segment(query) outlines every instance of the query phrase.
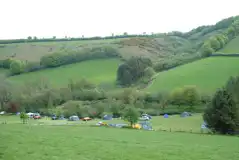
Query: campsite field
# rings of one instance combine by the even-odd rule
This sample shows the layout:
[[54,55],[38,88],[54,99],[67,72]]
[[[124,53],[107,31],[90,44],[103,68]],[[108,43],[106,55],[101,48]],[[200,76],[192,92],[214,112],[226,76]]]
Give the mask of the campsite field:
[[[170,118],[163,118],[163,116],[155,116],[151,121],[154,130],[177,131],[182,131],[189,132],[200,133],[200,129],[202,122],[203,124],[202,115],[200,114],[194,114],[193,116],[185,118],[182,118],[178,115],[173,115],[168,117]],[[63,120],[57,121],[53,121],[49,119],[51,118],[44,118],[40,120],[30,120],[29,123],[31,125],[36,125],[43,124],[47,125],[62,124],[66,124],[85,125],[94,125],[100,121],[108,123],[128,123],[123,120],[119,119],[115,119],[107,121],[102,120],[98,119],[86,122],[80,122],[82,121],[76,122],[72,122]],[[18,116],[0,116],[0,124],[6,120],[8,124],[21,124],[20,120]]]
[[101,59],[99,60],[94,60],[82,62],[74,64],[67,65],[55,68],[42,70],[34,72],[27,73],[20,75],[10,77],[8,80],[16,84],[22,84],[31,81],[38,81],[42,79],[44,79],[48,81],[53,87],[63,87],[68,85],[70,78],[74,81],[78,81],[84,78],[88,80],[93,83],[98,84],[102,82],[107,83],[113,84],[115,81],[116,77],[116,73],[120,60],[116,59]]
[[[61,126],[39,125],[22,125],[19,120],[16,123],[0,124],[1,129],[0,136],[0,159],[9,160],[21,159],[28,160],[36,159],[41,160],[50,160],[54,159],[61,160],[69,159],[96,160],[110,160],[115,159],[126,160],[133,159],[142,160],[149,159],[154,160],[158,159],[171,160],[212,159],[210,160],[222,160],[226,159],[237,160],[239,156],[239,152],[238,137],[234,137],[185,133],[171,132],[134,130],[98,127],[91,127],[87,125],[81,124],[73,126]],[[183,126],[182,124],[177,123],[179,119],[177,116],[176,119],[170,117],[170,118],[164,120],[174,121],[174,125]],[[180,118],[184,120],[184,125],[188,125],[187,121],[191,121],[193,117],[187,118]],[[157,120],[158,124],[166,122],[162,122],[159,116]],[[18,118],[12,118],[12,115],[8,120],[12,119],[12,122]]]
[[212,57],[201,60],[178,67],[164,72],[160,72],[157,77],[153,84],[149,86],[146,90],[151,92],[166,91],[170,91],[176,88],[185,86],[186,85],[195,85],[203,92],[213,93],[216,89],[222,87],[226,82],[230,76],[237,76],[239,73],[239,58],[235,57]]

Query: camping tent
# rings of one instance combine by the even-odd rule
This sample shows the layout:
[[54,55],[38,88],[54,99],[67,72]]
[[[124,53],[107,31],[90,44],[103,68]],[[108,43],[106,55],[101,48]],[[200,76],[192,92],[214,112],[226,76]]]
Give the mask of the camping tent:
[[179,116],[184,117],[192,116],[192,114],[188,112],[184,112]]
[[164,118],[169,118],[169,115],[168,114],[164,114]]
[[111,115],[104,115],[103,118],[103,120],[112,120],[113,116]]
[[143,121],[138,124],[140,124],[142,129],[147,130],[152,130],[152,126],[150,122],[148,121]]
[[69,116],[69,121],[79,121],[79,117],[77,116],[71,116],[70,118]]

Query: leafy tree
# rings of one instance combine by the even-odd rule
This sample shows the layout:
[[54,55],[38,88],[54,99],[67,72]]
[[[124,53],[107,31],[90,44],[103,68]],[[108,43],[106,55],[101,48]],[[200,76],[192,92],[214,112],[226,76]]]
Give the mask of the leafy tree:
[[125,108],[123,115],[123,119],[129,122],[131,126],[132,126],[137,123],[139,117],[139,113],[137,109],[136,108],[132,106],[129,106]]
[[121,103],[120,102],[120,101],[111,100],[109,103],[110,103],[110,111],[112,112],[113,116],[114,117],[118,117],[122,116],[122,110],[124,109],[124,105]]
[[221,45],[220,47],[220,43],[216,37],[212,37],[208,39],[210,40],[209,41],[210,43],[212,48],[216,51],[219,49],[220,49]]
[[118,67],[117,74],[117,82],[121,85],[125,86],[129,86],[135,82],[136,82],[143,77],[144,77],[145,69],[152,66],[152,62],[150,59],[141,57],[133,57],[129,59],[124,63]]
[[0,77],[0,110],[3,109],[4,105],[12,99],[12,91],[10,89],[10,85],[6,82],[4,77]]
[[235,77],[230,77],[228,81],[227,82],[225,87],[228,92],[233,96],[234,101],[238,104],[239,104],[239,76]]
[[207,43],[204,43],[201,49],[202,55],[204,57],[209,57],[214,51],[214,49],[212,48],[210,43],[209,42],[205,42]]
[[20,114],[20,118],[23,124],[26,124],[29,117],[28,116],[25,112],[21,112]]
[[205,111],[203,117],[208,126],[213,132],[217,132],[222,134],[233,133],[239,131],[239,110],[231,94],[223,88],[217,91],[214,96],[211,103],[209,105]]
[[165,108],[167,107],[169,103],[169,99],[167,94],[161,94],[161,98],[159,99],[161,99],[159,103],[160,107],[164,113]]
[[172,104],[177,105],[178,105],[179,108],[184,102],[184,97],[183,92],[184,92],[182,88],[178,88],[174,90],[173,90],[170,96],[171,102]]
[[183,89],[183,98],[184,102],[190,106],[192,111],[193,107],[193,106],[197,105],[199,103],[200,99],[200,95],[196,87],[197,86],[185,86]]

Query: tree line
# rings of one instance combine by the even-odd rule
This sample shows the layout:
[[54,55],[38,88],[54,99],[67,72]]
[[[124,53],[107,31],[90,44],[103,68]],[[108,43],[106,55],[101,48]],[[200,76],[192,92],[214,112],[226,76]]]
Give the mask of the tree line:
[[119,53],[116,49],[113,48],[108,46],[103,46],[105,47],[97,47],[86,49],[85,49],[78,51],[59,51],[52,54],[47,55],[43,56],[40,60],[40,62],[30,62],[21,60],[17,60],[13,58],[10,58],[0,61],[0,66],[3,68],[10,69],[10,76],[12,75],[16,75],[28,72],[32,72],[38,70],[55,67],[58,67],[64,65],[80,62],[88,60],[100,59],[109,58],[119,58],[121,57]]
[[51,38],[42,38],[32,37],[30,36],[25,39],[14,39],[4,40],[0,40],[0,44],[4,44],[21,43],[39,42],[55,42],[72,41],[79,41],[94,40],[98,40],[115,39],[124,38],[141,37],[160,37],[165,34],[153,34],[155,33],[147,34],[146,33],[140,34],[127,34],[127,32],[123,33],[125,34],[120,35],[116,35],[112,34],[111,36],[99,37],[101,36],[89,37],[85,37],[83,36],[78,38],[70,37],[61,38],[57,38],[54,36]]
[[201,49],[200,49],[203,56],[203,57],[207,57],[224,47],[228,42],[234,38],[239,35],[239,17],[235,17],[233,23],[223,32],[219,34],[217,34],[204,41],[203,45],[202,45]]
[[14,113],[19,111],[34,112],[38,112],[44,115],[49,115],[54,112],[58,112],[64,114],[66,117],[75,114],[81,117],[83,116],[98,117],[102,116],[105,113],[111,113],[115,116],[122,116],[123,112],[122,111],[128,106],[132,106],[137,109],[141,113],[148,113],[152,115],[157,115],[166,113],[169,114],[177,114],[185,111],[202,112],[204,108],[203,105],[209,100],[208,96],[200,94],[197,88],[193,86],[186,86],[181,88],[180,92],[174,90],[172,93],[160,92],[153,94],[133,89],[134,88],[125,88],[118,92],[104,90],[84,79],[77,82],[70,80],[68,86],[62,87],[57,89],[52,87],[45,79],[34,82],[26,82],[26,85],[20,86],[16,86],[9,84],[5,81],[2,80],[0,88],[0,96],[1,110]]

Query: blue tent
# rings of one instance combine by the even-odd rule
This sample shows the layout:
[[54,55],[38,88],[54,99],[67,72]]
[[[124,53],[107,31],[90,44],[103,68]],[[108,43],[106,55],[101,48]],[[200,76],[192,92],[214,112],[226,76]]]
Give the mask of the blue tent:
[[168,114],[164,114],[164,118],[169,118],[169,115]]
[[104,115],[103,120],[112,120],[113,116],[111,115]]

